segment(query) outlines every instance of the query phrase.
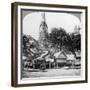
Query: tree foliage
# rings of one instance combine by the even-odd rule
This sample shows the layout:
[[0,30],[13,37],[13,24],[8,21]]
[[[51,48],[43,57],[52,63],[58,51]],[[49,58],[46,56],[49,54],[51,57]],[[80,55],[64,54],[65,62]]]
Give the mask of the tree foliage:
[[51,31],[50,35],[49,33],[49,38],[52,44],[52,46],[57,47],[61,50],[63,49],[67,49],[67,50],[72,52],[74,55],[76,50],[80,50],[81,44],[81,35],[79,34],[75,35],[74,33],[70,34],[66,32],[63,28],[61,28],[57,29],[59,28],[53,28]]

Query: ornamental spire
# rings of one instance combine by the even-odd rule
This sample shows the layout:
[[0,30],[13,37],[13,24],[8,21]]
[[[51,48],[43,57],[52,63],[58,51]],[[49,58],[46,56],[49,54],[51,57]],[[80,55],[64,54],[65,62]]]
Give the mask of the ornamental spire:
[[47,21],[45,19],[45,12],[42,12],[41,14],[42,18],[42,22],[43,22]]

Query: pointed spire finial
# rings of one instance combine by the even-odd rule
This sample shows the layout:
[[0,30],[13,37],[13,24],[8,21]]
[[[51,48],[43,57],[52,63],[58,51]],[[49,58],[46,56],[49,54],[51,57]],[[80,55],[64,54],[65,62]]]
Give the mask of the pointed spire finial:
[[42,22],[45,22],[45,12],[43,12],[41,13],[42,17]]

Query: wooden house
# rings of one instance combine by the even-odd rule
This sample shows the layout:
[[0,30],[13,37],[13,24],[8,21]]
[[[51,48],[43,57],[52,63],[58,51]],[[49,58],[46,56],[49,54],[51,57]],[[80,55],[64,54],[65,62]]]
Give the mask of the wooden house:
[[56,60],[57,68],[62,66],[66,66],[65,65],[67,59],[67,56],[64,51],[60,51],[54,54]]

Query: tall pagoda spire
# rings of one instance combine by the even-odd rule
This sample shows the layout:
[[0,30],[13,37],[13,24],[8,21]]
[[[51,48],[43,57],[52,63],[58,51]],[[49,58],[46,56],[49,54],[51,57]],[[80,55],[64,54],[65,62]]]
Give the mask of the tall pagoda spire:
[[46,19],[45,12],[41,12],[41,23],[39,29],[39,42],[42,46],[46,46],[47,42],[48,33],[47,29],[48,31],[48,25],[47,27]]
[[46,23],[46,19],[45,12],[41,12],[41,22],[40,27],[43,26],[43,27],[47,27],[48,29],[48,27]]

